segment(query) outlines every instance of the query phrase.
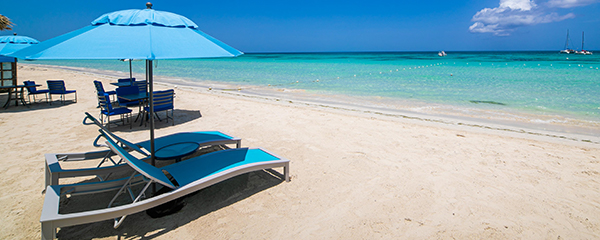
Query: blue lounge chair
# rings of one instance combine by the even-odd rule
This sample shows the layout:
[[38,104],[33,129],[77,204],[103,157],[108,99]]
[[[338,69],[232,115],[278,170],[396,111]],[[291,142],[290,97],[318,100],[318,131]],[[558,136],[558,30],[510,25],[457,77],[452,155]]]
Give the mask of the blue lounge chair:
[[29,103],[31,103],[31,99],[30,96],[33,95],[34,102],[36,102],[35,96],[40,94],[44,94],[46,98],[46,102],[48,102],[48,96],[49,90],[47,89],[37,89],[36,84],[34,81],[25,81],[23,82],[26,87],[28,91],[28,99]]
[[77,102],[77,95],[76,90],[66,90],[65,84],[63,80],[47,80],[47,84],[49,89],[50,103],[51,105],[52,101],[52,95],[55,94],[61,95],[61,101],[64,105],[65,95],[68,94],[74,93],[75,97],[74,101]]
[[[160,168],[155,167],[133,156],[126,150],[107,136],[107,143],[114,152],[124,159],[128,166],[136,171],[130,178],[117,180],[109,182],[47,186],[45,199],[40,220],[41,224],[42,239],[55,239],[56,228],[83,224],[113,219],[115,228],[121,225],[126,216],[149,209],[185,196],[207,187],[239,175],[250,172],[267,169],[282,167],[283,171],[282,181],[289,181],[289,160],[280,157],[263,149],[254,149],[242,148],[223,150],[203,155]],[[67,193],[71,195],[95,193],[119,189],[117,193],[105,209],[63,214],[59,213],[59,206],[62,198]],[[121,193],[128,192],[133,195],[131,185],[145,184],[138,196],[132,196],[132,203],[118,206],[113,206],[114,201]],[[157,196],[144,199],[145,193],[149,186],[154,183],[173,190]],[[169,173],[173,180],[170,180],[164,172]]]
[[[46,163],[45,168],[45,188],[49,185],[58,185],[61,178],[68,178],[84,176],[97,176],[100,181],[106,180],[111,173],[130,170],[130,168],[120,160],[112,159],[116,155],[110,150],[104,150],[84,153],[53,153],[45,154]],[[235,148],[241,148],[241,139],[218,131],[205,131],[201,132],[183,132],[155,138],[155,151],[173,146],[179,143],[195,143],[200,147],[225,145],[235,145]],[[135,151],[140,154],[146,157],[150,156],[150,142],[149,140],[136,143],[132,143],[114,134],[107,129],[95,118],[90,114],[86,112],[86,116],[84,120],[85,125],[95,124],[106,133],[98,136],[94,142],[94,146],[99,147],[108,147],[97,142],[106,135],[112,137],[117,143],[121,144],[131,151]],[[79,161],[94,161],[98,162],[96,167],[71,169],[61,166],[61,162],[77,162]],[[177,159],[174,155],[172,159]]]
[[102,94],[104,95],[98,95],[98,102],[100,106],[101,110],[101,123],[104,124],[104,117],[102,116],[106,116],[107,120],[107,126],[110,131],[110,117],[116,115],[121,116],[121,120],[124,125],[124,115],[128,117],[130,125],[130,130],[132,127],[132,123],[131,116],[132,110],[128,109],[129,108],[123,107],[113,108],[112,104],[111,104],[109,95],[106,93]]

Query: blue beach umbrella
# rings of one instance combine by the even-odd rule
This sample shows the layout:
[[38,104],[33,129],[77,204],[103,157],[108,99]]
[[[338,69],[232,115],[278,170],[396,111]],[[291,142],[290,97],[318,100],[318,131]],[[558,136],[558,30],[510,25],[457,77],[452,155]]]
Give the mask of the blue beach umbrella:
[[[146,3],[147,9],[139,10],[125,10],[104,14],[92,22],[90,26],[56,37],[16,52],[9,56],[28,60],[45,59],[146,59],[146,76],[149,87],[149,92],[153,93],[153,82],[152,61],[161,59],[236,57],[243,53],[198,30],[198,26],[186,17],[174,13],[152,10],[152,3]],[[154,133],[154,118],[150,117],[150,126],[151,153],[153,165],[155,160]],[[149,94],[150,110],[150,116],[154,116],[153,101],[153,94]]]
[[0,55],[6,55],[17,51],[30,46],[30,45],[39,43],[39,41],[30,37],[24,36],[17,36],[16,34],[12,36],[0,36]]

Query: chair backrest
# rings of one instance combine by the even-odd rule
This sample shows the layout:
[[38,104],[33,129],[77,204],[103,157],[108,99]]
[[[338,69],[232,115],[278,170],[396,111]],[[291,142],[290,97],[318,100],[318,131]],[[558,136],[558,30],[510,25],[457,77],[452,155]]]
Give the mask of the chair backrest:
[[104,114],[108,114],[112,112],[113,110],[112,104],[111,104],[109,95],[106,93],[102,93],[104,94],[98,94],[98,102],[101,108],[102,113]]
[[141,80],[139,81],[135,81],[134,85],[135,84],[139,89],[139,92],[142,93],[147,93],[148,91],[148,89],[147,84],[145,80]]
[[174,91],[175,90],[171,89],[169,90],[159,91],[155,91],[153,94],[154,110],[159,110],[174,109],[174,100],[173,102],[174,96]]
[[123,79],[118,79],[118,81],[119,83],[124,82],[135,82],[135,79],[137,78],[121,78]]
[[136,102],[138,101],[128,101],[118,97],[120,96],[133,94],[137,94],[139,88],[136,86],[128,86],[124,87],[120,87],[116,89],[118,99],[117,97],[117,99],[120,104]]
[[132,168],[146,177],[156,182],[172,189],[176,189],[177,187],[173,185],[166,175],[160,169],[153,166],[145,162],[138,159],[130,154],[104,133],[103,130],[99,130],[101,134],[105,134],[104,135],[107,140],[107,143],[113,152],[117,153],[121,157],[125,160],[128,165],[132,167]]
[[47,82],[50,93],[64,93],[66,90],[64,82],[64,80],[47,80]]
[[[150,156],[151,155],[144,151],[136,145],[116,135],[107,129],[94,117],[89,113],[85,111],[86,118],[84,118],[84,126],[85,125],[91,125],[85,121],[86,119],[90,119],[93,123],[99,127],[102,132],[101,136],[107,137],[107,135],[108,135],[117,140],[117,142],[122,144],[146,156]],[[94,144],[95,146],[99,146],[95,142]],[[98,138],[96,138],[97,142]]]
[[27,89],[29,93],[36,93],[37,91],[35,84],[35,82],[33,81],[25,81],[23,82]]
[[95,80],[94,79],[94,84],[96,88],[97,93],[99,96],[104,94],[105,92],[103,87],[102,82]]

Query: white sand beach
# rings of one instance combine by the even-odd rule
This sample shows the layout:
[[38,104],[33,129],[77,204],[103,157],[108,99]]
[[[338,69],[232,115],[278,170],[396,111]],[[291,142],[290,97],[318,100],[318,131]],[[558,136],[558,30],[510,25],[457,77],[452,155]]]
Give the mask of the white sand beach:
[[[185,131],[217,130],[242,138],[243,147],[262,147],[290,160],[291,182],[283,182],[264,170],[242,175],[202,190],[186,198],[186,206],[178,213],[158,219],[151,218],[144,212],[129,216],[119,228],[114,229],[112,220],[63,228],[56,235],[61,239],[302,239],[600,239],[600,145],[599,140],[549,134],[537,134],[431,121],[336,108],[281,99],[241,96],[230,92],[180,86],[175,89],[175,126],[157,121],[156,136]],[[63,105],[39,103],[0,110],[1,153],[0,162],[0,239],[40,239],[40,216],[44,199],[44,153],[97,151],[92,142],[98,133],[96,127],[83,125],[84,112],[99,114],[93,80],[101,80],[107,90],[114,88],[109,83],[117,79],[92,73],[78,72],[20,63],[19,81],[32,80],[45,86],[48,79],[65,79],[67,89],[77,89],[78,102]],[[114,127],[114,132],[131,141],[141,141],[149,138],[148,128],[134,124],[134,128]],[[62,204],[68,207],[82,203],[75,198]],[[156,83],[156,89],[166,89],[174,86]]]

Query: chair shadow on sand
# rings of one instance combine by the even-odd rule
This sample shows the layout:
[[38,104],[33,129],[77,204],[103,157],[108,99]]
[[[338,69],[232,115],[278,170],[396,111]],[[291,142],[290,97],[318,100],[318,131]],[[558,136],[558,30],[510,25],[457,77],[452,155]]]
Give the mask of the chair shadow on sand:
[[[208,214],[231,205],[246,198],[284,182],[283,175],[271,169],[242,174],[183,197],[184,207],[177,213],[159,218],[152,218],[144,211],[128,216],[124,223],[118,228],[114,229],[112,220],[60,228],[56,236],[59,239],[85,239],[114,237],[118,239],[127,238],[137,238],[148,239],[155,238],[187,224]],[[83,208],[88,209],[92,208],[96,209],[104,208],[117,191],[88,195],[74,196],[65,201],[61,201],[61,212],[77,212]]]
[[[202,117],[200,110],[175,109],[173,115],[174,113],[174,126],[182,124],[193,121]],[[149,127],[149,122],[143,123],[140,127],[140,121],[144,121],[146,120],[137,119],[133,124],[132,128],[130,130],[128,122],[124,126],[117,120],[112,121],[111,127],[111,131],[116,132],[125,132],[144,131],[148,131]],[[155,118],[155,129],[170,127],[172,126],[172,121],[166,122],[164,113],[159,113],[159,117],[162,121]],[[134,121],[137,117],[135,113],[132,117]],[[118,125],[114,124],[114,122],[118,122]]]
[[0,112],[17,112],[15,113],[22,112],[33,111],[47,109],[52,109],[64,107],[74,104],[78,104],[76,102],[68,100],[63,103],[59,100],[55,100],[53,103],[55,104],[50,104],[43,101],[38,100],[37,102],[32,102],[25,106],[20,103],[20,101],[18,106],[15,105],[15,99],[11,100],[10,104],[7,109],[3,107],[8,97],[7,94],[0,93]]

